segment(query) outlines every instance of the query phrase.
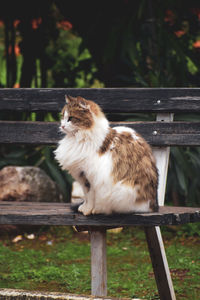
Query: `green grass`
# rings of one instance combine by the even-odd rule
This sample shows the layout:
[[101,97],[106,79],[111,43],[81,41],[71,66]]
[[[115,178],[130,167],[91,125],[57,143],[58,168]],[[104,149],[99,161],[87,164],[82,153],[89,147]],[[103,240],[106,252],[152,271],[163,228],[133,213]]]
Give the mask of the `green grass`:
[[[90,294],[90,244],[88,235],[83,233],[77,233],[68,227],[52,227],[41,229],[35,232],[35,239],[29,241],[23,233],[23,240],[16,243],[11,242],[13,238],[12,234],[0,236],[0,288],[16,288],[32,290],[37,290],[56,291],[83,294]],[[158,299],[157,290],[150,260],[143,231],[137,228],[125,229],[119,234],[108,233],[107,243],[108,269],[108,292],[109,296],[118,297],[138,297],[146,299]],[[199,237],[194,237],[178,236],[176,231],[165,230],[164,235],[166,250],[174,284],[177,299],[188,299],[195,300],[199,299],[199,282],[200,268],[199,259],[200,241]]]

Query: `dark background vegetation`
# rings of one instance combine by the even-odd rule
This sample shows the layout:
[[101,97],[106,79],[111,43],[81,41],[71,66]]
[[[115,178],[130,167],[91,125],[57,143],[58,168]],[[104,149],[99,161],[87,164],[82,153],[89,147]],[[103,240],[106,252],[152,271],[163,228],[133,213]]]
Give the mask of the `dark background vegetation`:
[[[94,1],[90,0],[80,1],[55,0],[15,1],[1,1],[0,18],[0,88],[39,87],[136,87],[198,87],[200,80],[200,2],[193,0],[188,1],[176,0],[126,0]],[[200,148],[172,148],[171,153],[167,191],[167,204],[199,206],[200,192]],[[55,180],[59,183],[62,190],[66,196],[66,202],[69,198],[71,179],[68,174],[62,172],[54,160],[51,147],[10,147],[0,146],[0,168],[9,165],[35,165],[41,167]],[[23,114],[18,115],[2,116],[4,118],[54,121],[59,119],[59,115],[51,114],[41,115],[32,113],[31,115]],[[190,120],[198,120],[199,116],[193,115]],[[184,116],[179,115],[174,118],[181,120]],[[148,116],[140,116],[144,119]]]
[[[103,0],[99,1],[85,0],[22,0],[0,0],[0,88],[55,88],[72,87],[76,88],[121,87],[198,87],[200,82],[200,0]],[[90,293],[90,247],[88,237],[82,233],[73,233],[72,228],[58,227],[33,229],[23,228],[18,236],[19,242],[9,233],[2,237],[0,231],[0,266],[1,288],[16,288],[81,293]],[[108,233],[108,279],[109,295],[116,297],[138,297],[148,299],[158,299],[158,297],[147,248],[144,233],[136,228],[124,229],[121,234]],[[173,228],[162,228],[165,238],[165,244],[177,299],[199,299],[199,223]],[[200,147],[175,147],[171,149],[166,199],[166,204],[186,206],[200,206]],[[65,172],[61,171],[54,159],[52,147],[11,146],[0,145],[0,169],[8,165],[33,165],[44,169],[50,177],[58,183],[67,201],[69,200],[72,178]],[[25,113],[11,114],[0,113],[1,119],[14,120],[41,120],[52,121],[59,120],[59,114]],[[199,121],[199,115],[175,115],[175,120]],[[147,120],[156,116],[139,115],[134,115],[130,118]],[[34,230],[34,234],[27,235],[28,230]]]

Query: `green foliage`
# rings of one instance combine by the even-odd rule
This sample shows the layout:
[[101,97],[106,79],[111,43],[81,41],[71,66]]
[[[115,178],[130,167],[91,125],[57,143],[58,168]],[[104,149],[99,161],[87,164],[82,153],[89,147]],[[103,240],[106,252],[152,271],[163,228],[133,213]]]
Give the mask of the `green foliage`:
[[[200,182],[199,178],[200,174],[199,175],[200,163],[200,147],[190,147],[182,148],[172,147],[171,150],[168,181],[167,188],[167,197],[169,202],[173,201],[174,202],[178,201],[177,205],[194,206],[199,206],[200,202]],[[177,197],[177,200],[172,198]]]
[[177,234],[179,237],[182,236],[186,238],[186,239],[190,236],[200,236],[200,223],[187,223],[187,224],[180,226],[179,227],[178,232],[177,230]]
[[5,57],[4,40],[4,35],[3,28],[4,27],[0,26],[0,87],[5,86],[6,80],[6,64]]
[[[60,28],[57,38],[49,40],[48,46],[46,48],[46,53],[48,64],[48,87],[94,87],[102,87],[103,85],[95,76],[97,70],[90,54],[88,50],[82,46],[82,39],[71,31]],[[61,170],[57,163],[55,161],[53,153],[54,147],[36,147],[24,146],[20,147],[16,146],[0,146],[0,169],[8,165],[20,165],[18,166],[33,165],[42,168],[53,180],[57,182],[60,187],[66,201],[70,201],[71,185],[73,180],[67,172]],[[44,114],[39,114],[33,113],[29,114],[25,113],[19,114],[9,114],[1,114],[1,119],[9,120],[38,121],[57,121],[59,117],[50,113]],[[5,85],[6,79],[6,67],[4,54],[5,50],[2,34],[3,27],[0,27],[0,57],[1,77],[0,83]],[[41,63],[40,59],[36,59],[36,77],[32,81],[31,87],[41,87]],[[22,59],[23,61],[22,55],[17,57],[17,82],[20,82]]]
[[[1,237],[0,250],[0,275],[1,279],[0,288],[19,288],[31,290],[39,290],[58,291],[81,294],[90,294],[90,244],[88,235],[84,233],[76,233],[65,227],[51,227],[47,231],[41,230],[36,234],[35,240],[28,240],[23,234],[23,240],[15,244],[12,241],[11,237],[5,238]],[[108,265],[108,295],[114,297],[127,297],[145,299],[158,299],[157,290],[149,255],[143,230],[137,228],[127,229],[118,234],[108,233],[107,243]],[[187,299],[198,300],[199,271],[198,252],[199,247],[197,238],[169,233],[163,231],[167,254],[177,298],[183,300],[182,295]],[[47,243],[51,240],[51,246]]]
[[[110,37],[107,42],[104,58],[106,62],[111,64],[117,61],[117,54],[119,59],[119,65],[124,66],[119,69],[117,76],[124,85],[129,86],[154,87],[166,87],[195,86],[199,84],[199,52],[193,45],[195,41],[199,39],[198,23],[197,12],[195,12],[196,3],[193,1],[184,6],[179,0],[173,3],[169,1],[162,2],[158,1],[134,1],[132,15],[127,18],[127,15],[122,15],[121,22],[115,23],[109,30]],[[117,16],[112,17],[117,19]]]
[[46,52],[51,62],[51,68],[49,71],[49,80],[48,87],[75,87],[79,88],[84,87],[90,87],[95,81],[95,74],[97,70],[88,49],[83,47],[81,38],[70,31],[67,31],[63,29],[60,29],[58,37],[56,41],[52,41],[47,48]]

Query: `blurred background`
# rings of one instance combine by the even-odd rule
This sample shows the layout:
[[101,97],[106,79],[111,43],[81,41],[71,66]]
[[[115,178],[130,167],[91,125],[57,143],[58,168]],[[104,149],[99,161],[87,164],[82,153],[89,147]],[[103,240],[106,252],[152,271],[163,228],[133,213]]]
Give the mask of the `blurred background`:
[[[200,83],[200,3],[196,0],[185,1],[181,0],[125,0],[95,1],[89,0],[81,1],[53,0],[15,1],[0,1],[0,88],[69,88],[134,87],[198,87]],[[167,187],[167,204],[186,206],[200,206],[200,149],[197,147],[171,148],[169,172]],[[30,165],[42,168],[52,179],[58,183],[66,202],[70,197],[72,178],[65,172],[61,171],[55,160],[52,151],[54,147],[36,147],[0,146],[0,169],[6,166],[13,165],[23,166]],[[9,115],[9,119],[28,120],[38,120],[59,121],[59,115],[51,114],[23,114]],[[194,114],[189,120],[199,120],[199,116]],[[143,120],[150,116],[140,115]],[[182,116],[178,115],[176,119],[181,120]],[[5,119],[5,113],[0,116]],[[133,116],[133,120],[139,116]]]

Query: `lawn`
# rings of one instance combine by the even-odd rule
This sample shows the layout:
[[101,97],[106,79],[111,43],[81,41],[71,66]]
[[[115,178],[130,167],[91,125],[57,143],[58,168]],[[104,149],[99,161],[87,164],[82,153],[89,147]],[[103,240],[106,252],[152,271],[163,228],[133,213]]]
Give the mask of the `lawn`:
[[[12,232],[2,234],[1,229],[0,244],[0,288],[16,288],[29,290],[52,291],[64,292],[80,294],[90,294],[90,245],[88,233],[78,233],[69,227],[49,227],[35,228],[31,227],[24,234],[24,227],[20,234],[22,239],[17,242],[12,241],[17,234]],[[138,297],[146,299],[159,299],[143,230],[138,228],[125,228],[121,233],[108,233],[107,244],[108,268],[108,295],[115,297]],[[175,227],[168,227],[163,233],[168,260],[170,267],[176,293],[177,299],[188,299],[195,300],[200,299],[199,295],[200,291],[199,279],[200,271],[200,236],[187,236]],[[34,236],[29,234],[34,232]]]

